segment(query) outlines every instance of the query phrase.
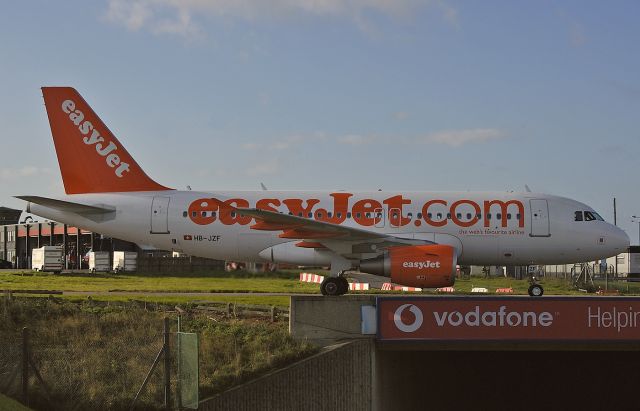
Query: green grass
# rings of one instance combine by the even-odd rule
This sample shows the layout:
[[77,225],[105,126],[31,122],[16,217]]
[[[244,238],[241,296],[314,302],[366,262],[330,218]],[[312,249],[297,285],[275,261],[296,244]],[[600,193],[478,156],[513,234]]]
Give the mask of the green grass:
[[245,273],[227,273],[223,272],[201,273],[189,273],[169,275],[113,274],[96,274],[84,273],[62,274],[57,275],[46,273],[24,272],[11,272],[5,271],[0,273],[0,290],[51,290],[89,292],[129,291],[138,292],[254,292],[318,293],[318,285],[299,282],[298,276],[291,273],[268,273],[260,275]]
[[31,410],[18,402],[10,398],[5,396],[0,393],[0,411],[27,411]]
[[[112,296],[108,295],[92,296],[92,300],[110,302],[127,302],[132,300],[169,305],[187,305],[202,302],[210,302],[227,303],[251,305],[264,305],[282,307],[289,307],[290,303],[290,297],[286,296],[263,296],[259,295],[233,296],[214,296],[208,295],[200,297],[186,296],[152,296],[141,294],[140,295],[122,296]],[[58,297],[71,302],[80,302],[87,301],[87,297],[71,296],[62,295]],[[42,298],[42,295],[26,295],[31,297]]]
[[[515,295],[528,295],[529,282],[526,280],[519,280],[511,278],[499,277],[484,278],[482,277],[472,277],[469,279],[457,279],[455,284],[456,294],[470,294],[473,287],[483,287],[488,289],[489,293],[495,293],[497,288],[513,288]],[[543,286],[545,295],[584,295],[586,292],[575,289],[569,281],[560,278],[550,277],[540,279],[539,283]],[[621,294],[632,295],[640,295],[640,284],[633,282],[617,282],[609,281],[608,290],[618,290]],[[595,287],[605,288],[604,281],[595,281]]]
[[[216,302],[230,302],[238,304],[251,304],[285,306],[289,306],[289,296],[263,296],[259,293],[292,293],[319,294],[319,288],[317,284],[299,282],[299,270],[289,270],[272,273],[259,273],[214,271],[207,273],[180,273],[168,275],[136,274],[100,274],[78,273],[57,275],[46,273],[0,271],[0,290],[54,290],[66,292],[90,292],[107,293],[121,291],[135,294],[122,296],[114,295],[96,295],[91,298],[106,301],[126,301],[131,299],[172,304],[186,304],[198,300]],[[454,285],[457,294],[470,294],[472,287],[485,287],[493,294],[496,288],[513,288],[516,295],[526,295],[529,285],[528,281],[502,277],[483,278],[474,276],[469,279],[458,279]],[[546,295],[584,295],[585,293],[574,288],[571,283],[563,279],[548,277],[540,280]],[[609,281],[609,290],[619,290],[620,294],[631,295],[640,295],[640,283],[616,282]],[[160,293],[203,293],[203,296],[179,295],[166,296],[144,294],[153,292]],[[226,292],[248,293],[242,296],[219,296],[205,293],[223,293]],[[81,300],[87,297],[65,295],[64,299]],[[605,288],[604,282],[598,280],[596,287]],[[380,290],[370,290],[368,294],[378,294]],[[401,292],[385,292],[382,294],[398,294]],[[321,275],[326,272],[313,270]]]
[[[0,304],[0,378],[0,386],[11,385],[12,395],[18,395],[19,381],[3,380],[20,362],[20,333],[23,327],[29,327],[32,354],[35,364],[49,388],[51,399],[47,397],[40,384],[33,381],[30,390],[31,405],[36,409],[58,410],[69,409],[128,409],[162,344],[162,319],[169,315],[172,335],[172,371],[176,370],[175,332],[177,327],[176,314],[155,311],[155,305],[144,308],[132,306],[79,304],[60,299],[34,298],[15,298],[7,304]],[[289,334],[286,321],[271,323],[268,318],[234,319],[215,312],[200,313],[187,311],[181,317],[181,331],[199,333],[200,387],[201,398],[240,384],[272,370],[316,353],[318,349],[303,341],[294,340]],[[162,367],[158,367],[137,405],[143,409],[158,409],[162,403]],[[174,373],[172,378],[175,389],[176,377]]]

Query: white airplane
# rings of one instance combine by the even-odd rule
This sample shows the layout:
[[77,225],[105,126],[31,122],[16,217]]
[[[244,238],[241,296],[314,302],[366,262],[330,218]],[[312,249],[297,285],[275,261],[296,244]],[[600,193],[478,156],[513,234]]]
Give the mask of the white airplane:
[[[330,266],[332,270],[320,287],[323,295],[341,295],[349,291],[345,271],[356,269],[365,273],[390,277],[392,282],[408,286],[431,288],[454,285],[456,265],[525,265],[562,264],[602,259],[626,251],[630,240],[624,231],[606,222],[589,206],[567,198],[531,192],[450,192],[254,191],[178,191],[158,184],[146,174],[75,89],[67,87],[44,87],[42,91],[67,197],[54,199],[37,196],[16,197],[28,202],[27,211],[54,220],[129,241],[214,259]],[[535,282],[529,290],[531,295],[542,295],[543,288]]]

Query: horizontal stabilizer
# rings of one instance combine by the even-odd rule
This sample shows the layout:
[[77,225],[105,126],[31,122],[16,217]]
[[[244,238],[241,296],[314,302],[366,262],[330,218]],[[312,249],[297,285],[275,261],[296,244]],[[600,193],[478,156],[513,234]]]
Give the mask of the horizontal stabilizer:
[[[110,208],[102,206],[89,205],[37,196],[16,196],[15,198],[25,201],[61,211],[78,214],[86,217],[93,216],[103,216],[108,214],[115,213],[115,208]],[[30,203],[27,208],[27,212],[30,212]]]

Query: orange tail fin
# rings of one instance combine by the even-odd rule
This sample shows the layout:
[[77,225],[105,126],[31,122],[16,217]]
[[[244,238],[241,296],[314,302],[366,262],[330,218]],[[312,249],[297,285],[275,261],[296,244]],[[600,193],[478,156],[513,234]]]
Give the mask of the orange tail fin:
[[65,189],[67,194],[114,192],[151,191],[170,190],[151,179],[141,168],[75,89],[68,87],[42,87],[43,95]]

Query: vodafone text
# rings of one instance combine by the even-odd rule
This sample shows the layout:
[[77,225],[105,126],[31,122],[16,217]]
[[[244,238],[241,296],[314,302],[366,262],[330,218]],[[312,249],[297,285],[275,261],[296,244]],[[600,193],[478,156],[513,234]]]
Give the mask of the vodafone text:
[[89,120],[85,120],[85,114],[80,110],[76,110],[76,105],[74,101],[70,100],[65,100],[62,104],[62,110],[69,115],[69,119],[77,126],[80,132],[84,135],[83,142],[87,145],[94,145],[97,153],[101,156],[105,158],[106,164],[110,167],[115,169],[114,171],[117,177],[123,177],[124,173],[129,171],[129,164],[121,161],[120,156],[114,153],[118,148],[113,141],[109,141],[108,144],[104,145],[104,139],[99,132]]
[[618,333],[627,328],[636,328],[640,323],[639,319],[640,315],[640,311],[635,311],[631,306],[628,310],[617,310],[615,306],[610,310],[602,310],[599,306],[592,311],[592,307],[589,305],[587,314],[588,320],[588,327],[601,328],[615,328]]
[[554,318],[550,312],[516,311],[507,311],[507,307],[503,305],[496,311],[485,311],[481,310],[480,306],[476,305],[474,309],[465,313],[458,311],[434,311],[433,316],[438,327],[443,327],[450,326],[457,327],[463,325],[471,327],[536,327],[540,326],[544,327],[548,327],[553,324]]
[[[471,227],[481,221],[489,228],[493,221],[485,217],[492,212],[497,219],[492,224],[499,223],[503,228],[507,227],[509,219],[514,216],[519,228],[524,228],[525,205],[519,200],[485,200],[480,204],[472,200],[462,199],[450,203],[442,199],[428,200],[417,209],[411,208],[412,200],[401,195],[395,195],[380,201],[372,199],[352,199],[354,194],[341,192],[329,194],[332,199],[332,208],[320,208],[321,199],[316,198],[301,199],[297,198],[262,198],[251,204],[248,200],[241,198],[234,198],[223,201],[207,198],[197,199],[190,204],[188,214],[190,219],[197,225],[207,225],[218,221],[225,225],[247,225],[252,223],[252,217],[233,212],[233,208],[245,208],[254,207],[258,209],[289,214],[295,216],[314,219],[334,224],[340,224],[349,219],[362,226],[373,226],[381,222],[384,217],[383,210],[390,210],[388,217],[390,225],[398,227],[406,226],[411,223],[420,227],[423,223],[433,227],[441,227],[451,224],[461,227]],[[412,218],[406,210],[411,210],[416,217]]]

